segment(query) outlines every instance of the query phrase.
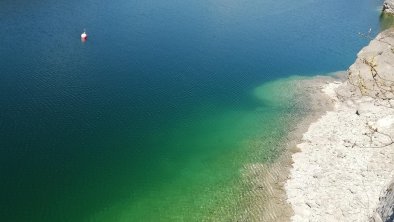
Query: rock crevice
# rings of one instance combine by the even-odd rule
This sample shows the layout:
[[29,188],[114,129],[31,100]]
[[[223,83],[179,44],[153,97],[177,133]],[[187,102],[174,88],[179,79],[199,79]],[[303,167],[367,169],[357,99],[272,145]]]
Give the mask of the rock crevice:
[[394,180],[392,180],[388,186],[382,191],[381,196],[379,199],[379,203],[377,208],[376,209],[374,214],[371,219],[371,222],[390,222],[394,221],[394,192]]

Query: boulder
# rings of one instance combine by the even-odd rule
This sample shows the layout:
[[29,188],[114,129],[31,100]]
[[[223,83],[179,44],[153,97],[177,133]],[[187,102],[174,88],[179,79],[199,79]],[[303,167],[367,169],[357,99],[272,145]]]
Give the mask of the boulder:
[[348,70],[348,83],[353,86],[352,89],[353,93],[365,96],[369,96],[380,99],[389,100],[394,99],[394,71],[392,67],[394,67],[394,28],[383,31],[380,34],[358,53],[356,61]]
[[383,12],[385,13],[394,14],[394,0],[385,0],[383,6]]

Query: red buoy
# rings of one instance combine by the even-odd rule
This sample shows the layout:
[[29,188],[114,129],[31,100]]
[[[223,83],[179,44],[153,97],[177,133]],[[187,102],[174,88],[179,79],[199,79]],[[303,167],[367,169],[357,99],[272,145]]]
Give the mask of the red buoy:
[[86,41],[88,36],[86,33],[86,31],[84,31],[81,35],[81,39],[82,41]]

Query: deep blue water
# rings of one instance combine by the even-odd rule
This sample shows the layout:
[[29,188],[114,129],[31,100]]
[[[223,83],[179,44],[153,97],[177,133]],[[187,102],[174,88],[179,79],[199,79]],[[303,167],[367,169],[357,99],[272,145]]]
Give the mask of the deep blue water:
[[[137,1],[133,0],[94,1],[90,0],[47,1],[3,0],[0,4],[0,215],[0,221],[83,221],[113,209],[115,205],[130,206],[129,220],[133,220],[133,214],[147,217],[146,209],[158,207],[170,213],[156,217],[168,221],[178,220],[185,212],[173,210],[168,203],[162,203],[151,197],[153,191],[164,192],[162,199],[169,198],[169,203],[177,204],[176,195],[183,196],[199,190],[199,186],[177,194],[177,190],[190,177],[203,170],[189,163],[201,158],[209,165],[220,160],[220,151],[235,146],[240,141],[263,129],[258,127],[246,133],[240,132],[251,126],[240,122],[245,112],[265,105],[249,94],[254,88],[268,81],[296,74],[311,76],[345,69],[353,63],[357,53],[368,42],[356,33],[372,30],[375,35],[379,30],[379,1],[301,0],[296,2],[287,0],[216,1],[202,0]],[[85,27],[89,35],[88,41],[82,43],[79,37]],[[103,215],[104,220],[122,221],[127,219]],[[190,212],[191,218],[197,221],[204,216]],[[234,176],[223,173],[223,180],[231,181]],[[215,186],[220,183],[216,181],[200,185]],[[277,119],[267,112],[265,118]],[[108,215],[115,215],[120,210],[116,209]],[[211,177],[221,177],[211,171]],[[227,163],[217,168],[228,168]],[[192,172],[186,175],[182,171]]]

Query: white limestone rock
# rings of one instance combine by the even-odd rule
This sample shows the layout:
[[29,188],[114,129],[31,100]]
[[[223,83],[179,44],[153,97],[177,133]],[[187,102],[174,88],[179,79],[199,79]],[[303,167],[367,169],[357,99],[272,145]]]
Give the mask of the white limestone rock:
[[394,90],[394,71],[393,67],[394,59],[394,29],[389,29],[381,33],[358,53],[356,61],[348,70],[348,85],[353,86],[346,88],[352,92],[351,94],[358,95],[370,96],[374,98],[389,99],[394,99],[393,88]]
[[394,14],[394,0],[385,0],[383,6],[383,12],[387,13]]
[[304,134],[302,143],[298,145],[300,152],[293,154],[292,158],[294,162],[288,179],[285,185],[288,200],[294,211],[291,221],[384,221],[392,216],[394,198],[392,180],[394,173],[394,106],[390,105],[394,98],[393,92],[394,88],[394,28],[380,33],[368,46],[361,50],[356,61],[349,69],[348,81],[342,84],[330,83],[325,86],[323,90],[335,105],[334,111],[328,112],[316,122],[310,125],[308,131]]

